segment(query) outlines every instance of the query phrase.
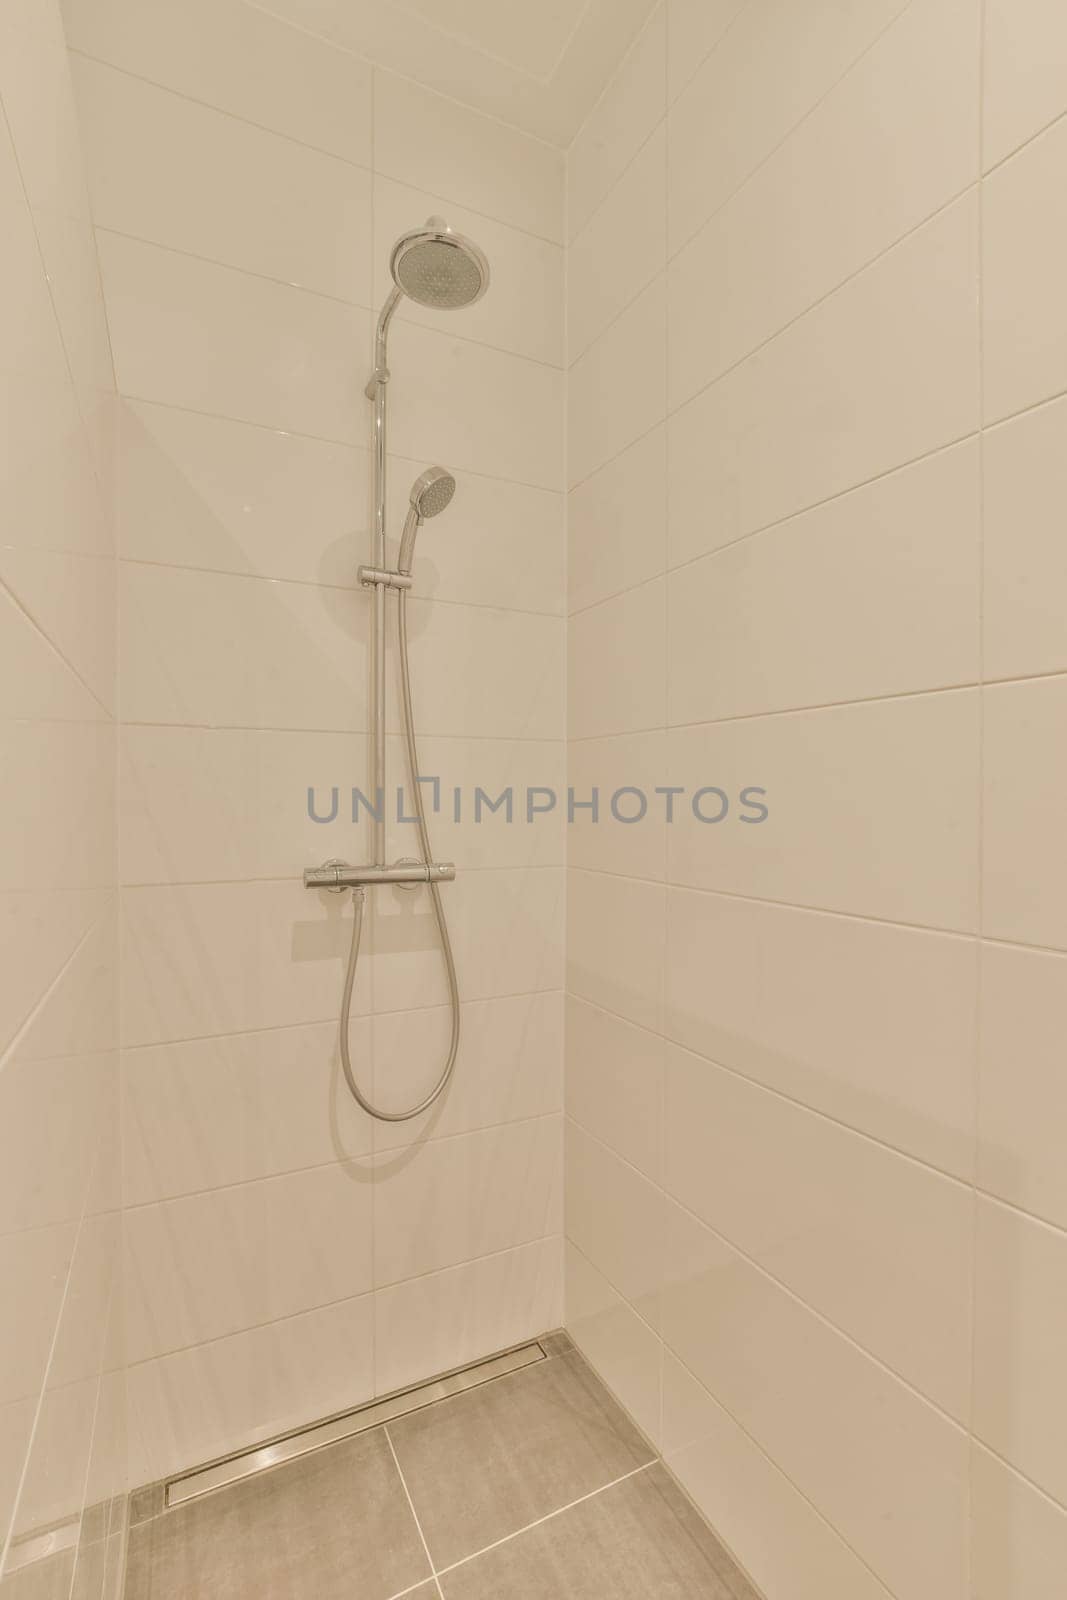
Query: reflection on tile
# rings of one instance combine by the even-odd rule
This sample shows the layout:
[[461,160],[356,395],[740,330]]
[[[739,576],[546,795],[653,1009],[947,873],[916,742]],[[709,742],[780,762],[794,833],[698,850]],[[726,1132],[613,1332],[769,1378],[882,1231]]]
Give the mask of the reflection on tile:
[[581,1358],[575,1355],[543,1363],[391,1425],[389,1431],[432,1556],[438,1567],[458,1561],[650,1461],[653,1454]]
[[619,1600],[759,1600],[754,1591],[660,1465],[655,1465],[459,1568],[441,1579],[446,1600],[497,1600],[501,1596],[522,1596],[524,1600],[554,1600],[563,1593],[573,1600],[596,1600],[608,1594]]
[[374,1431],[201,1499],[131,1530],[126,1600],[241,1600],[248,1595],[270,1600],[384,1600],[419,1582],[429,1567],[384,1433]]

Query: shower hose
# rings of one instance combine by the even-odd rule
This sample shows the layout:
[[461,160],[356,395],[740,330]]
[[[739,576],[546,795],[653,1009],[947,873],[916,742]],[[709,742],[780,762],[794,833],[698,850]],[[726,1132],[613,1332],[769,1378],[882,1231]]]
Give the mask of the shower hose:
[[[460,1041],[460,1002],[454,958],[439,886],[435,881],[428,884],[438,930],[449,990],[451,1013],[450,1042],[443,1070],[431,1091],[414,1108],[400,1112],[382,1110],[370,1102],[359,1087],[352,1067],[349,1036],[352,998],[357,970],[366,895],[363,887],[353,890],[353,916],[351,942],[342,999],[339,1030],[340,1053],[345,1078],[352,1096],[371,1117],[388,1122],[403,1122],[413,1119],[430,1108],[443,1093],[453,1074]],[[418,780],[418,762],[414,726],[407,632],[406,589],[398,590],[398,631],[402,694],[402,718],[422,861],[428,864],[433,860],[421,786]]]

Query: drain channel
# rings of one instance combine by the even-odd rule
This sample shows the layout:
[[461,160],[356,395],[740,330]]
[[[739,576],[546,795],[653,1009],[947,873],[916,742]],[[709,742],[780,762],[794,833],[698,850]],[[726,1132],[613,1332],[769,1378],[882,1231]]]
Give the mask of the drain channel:
[[269,1442],[223,1458],[166,1481],[164,1488],[164,1506],[169,1509],[257,1474],[469,1390],[546,1359],[546,1353],[539,1342],[532,1342],[402,1391],[287,1434]]

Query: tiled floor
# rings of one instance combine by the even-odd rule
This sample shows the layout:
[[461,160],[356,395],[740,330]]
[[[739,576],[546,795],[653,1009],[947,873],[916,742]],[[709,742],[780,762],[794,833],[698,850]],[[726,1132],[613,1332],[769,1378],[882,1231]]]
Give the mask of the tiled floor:
[[140,1523],[131,1529],[126,1600],[387,1600],[407,1594],[418,1600],[660,1600],[759,1600],[632,1425],[565,1338],[549,1342],[550,1359]]

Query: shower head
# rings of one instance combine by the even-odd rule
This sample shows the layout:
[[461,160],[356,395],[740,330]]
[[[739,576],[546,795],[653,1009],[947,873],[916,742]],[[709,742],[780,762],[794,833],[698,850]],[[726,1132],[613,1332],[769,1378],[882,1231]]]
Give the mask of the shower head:
[[419,520],[430,519],[444,511],[452,500],[456,487],[455,477],[442,467],[436,466],[428,469],[415,480],[410,495],[410,503],[417,513]]
[[459,309],[472,305],[485,294],[489,281],[489,265],[484,253],[471,241],[453,230],[440,217],[431,217],[423,227],[407,232],[397,242],[390,257],[390,269],[395,283],[403,293],[420,305],[437,310]]
[[417,532],[423,521],[435,517],[447,508],[455,494],[456,484],[454,476],[442,467],[436,466],[425,470],[415,481],[411,488],[409,508],[403,531],[398,558],[398,572],[410,576]]

